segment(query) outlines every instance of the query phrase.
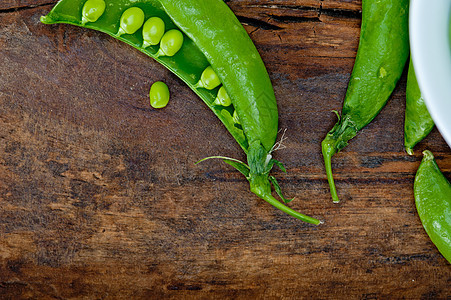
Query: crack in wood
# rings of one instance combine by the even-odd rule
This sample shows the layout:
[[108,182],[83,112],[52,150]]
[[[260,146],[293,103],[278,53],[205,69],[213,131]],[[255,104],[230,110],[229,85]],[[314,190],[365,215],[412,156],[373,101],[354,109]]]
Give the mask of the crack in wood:
[[299,23],[312,22],[316,23],[319,22],[323,22],[318,18],[320,17],[311,17],[291,16],[279,16],[271,15],[271,18],[278,22],[283,23]]
[[268,30],[279,30],[283,29],[282,27],[275,25],[273,25],[267,22],[253,18],[246,17],[237,15],[238,20],[243,24],[255,27],[259,29]]
[[322,15],[323,5],[323,0],[321,0],[320,5],[318,12],[318,18],[320,21],[321,13]]
[[297,19],[304,21],[308,19],[311,21],[315,21],[320,22],[319,19],[322,15],[326,15],[331,17],[351,19],[361,19],[361,10],[342,9],[330,8],[325,8],[323,5],[323,1],[321,0],[319,7],[299,5],[249,5],[245,7],[251,8],[255,8],[277,10],[285,10],[305,12],[318,12],[317,18],[299,17],[282,16],[279,18],[293,18],[294,22]]
[[[323,6],[323,2],[321,1],[319,8],[310,6],[278,5],[260,5],[248,6],[262,9],[281,10],[286,10],[304,12],[317,12],[317,15],[313,17],[285,15],[278,15],[271,13],[264,14],[272,20],[279,23],[307,23],[305,22],[322,23],[321,16],[327,16],[335,18],[354,19],[361,19],[361,10],[332,9],[324,8]],[[237,16],[241,23],[261,29],[266,30],[281,30],[284,28],[256,18],[245,17],[238,15]]]
[[361,10],[355,11],[356,10],[334,9],[329,9],[321,8],[320,13],[321,11],[321,15],[325,15],[336,18],[355,19],[361,19]]

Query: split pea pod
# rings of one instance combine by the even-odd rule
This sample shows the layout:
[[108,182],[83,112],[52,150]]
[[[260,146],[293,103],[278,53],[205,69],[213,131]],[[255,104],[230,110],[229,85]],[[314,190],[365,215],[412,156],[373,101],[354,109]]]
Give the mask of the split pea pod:
[[416,174],[414,185],[415,202],[420,219],[427,233],[432,241],[444,257],[451,263],[451,184],[445,177],[440,170],[435,160],[433,154],[427,150],[423,152],[424,156]]
[[338,196],[332,174],[331,160],[332,156],[342,150],[357,133],[374,119],[387,102],[403,71],[409,52],[408,29],[408,16],[409,0],[362,0],[362,18],[361,31],[357,55],[345,97],[341,116],[336,124],[322,142],[322,150],[328,180],[333,201],[339,202]]
[[409,155],[412,155],[414,146],[426,137],[434,127],[434,123],[428,111],[422,94],[418,85],[412,61],[410,60],[408,72],[406,94],[406,105],[404,131],[404,143],[406,151]]
[[[271,195],[271,183],[284,201],[289,202],[281,195],[276,179],[268,174],[274,165],[283,166],[272,157],[278,131],[278,111],[273,89],[268,73],[258,52],[247,33],[233,13],[222,0],[117,0],[109,2],[101,16],[89,19],[94,21],[82,22],[82,12],[87,0],[62,0],[45,16],[40,19],[45,24],[64,23],[80,26],[104,32],[130,45],[161,63],[180,78],[197,94],[222,122],[247,155],[247,163],[225,157],[219,157],[245,175],[250,184],[251,191],[277,208],[297,218],[310,223],[319,224],[318,220],[294,211]],[[157,25],[148,24],[147,19],[156,17],[161,19],[165,26]],[[162,35],[159,44],[153,38]]]

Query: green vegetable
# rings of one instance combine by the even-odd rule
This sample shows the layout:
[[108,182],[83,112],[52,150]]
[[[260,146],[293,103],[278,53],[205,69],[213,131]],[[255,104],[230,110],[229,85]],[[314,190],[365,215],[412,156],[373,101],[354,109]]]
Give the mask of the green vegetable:
[[425,104],[424,99],[418,85],[412,61],[410,60],[407,80],[406,97],[406,106],[404,130],[404,143],[406,151],[409,155],[412,155],[414,146],[426,137],[434,127],[434,123],[429,113]]
[[414,188],[415,201],[418,213],[424,228],[432,241],[444,257],[451,263],[451,183],[444,177],[436,163],[433,154],[427,150],[423,152],[424,156],[416,175],[415,179]]
[[[48,15],[40,19],[45,24],[66,23],[102,31],[132,46],[158,61],[179,77],[196,93],[223,123],[247,155],[247,164],[238,160],[215,155],[245,175],[250,184],[250,190],[258,196],[283,211],[301,220],[318,225],[319,220],[299,213],[286,206],[274,198],[271,193],[271,182],[274,186],[276,191],[280,195],[280,188],[274,177],[270,177],[269,173],[274,165],[283,166],[272,157],[278,131],[278,111],[273,89],[269,76],[257,50],[243,27],[233,13],[222,0],[118,0],[109,2],[104,14],[95,22],[83,24],[81,18],[84,0],[61,0]],[[116,35],[124,25],[122,19],[129,20],[125,12],[132,8],[139,8],[144,14],[143,21],[152,17],[160,17],[164,22],[166,31],[161,40],[159,46],[144,44],[143,34],[136,26],[143,23],[138,17],[128,24],[126,30],[131,33],[124,35]],[[226,107],[215,104],[219,88],[210,90],[197,87],[197,83],[203,72],[209,65],[226,89],[232,105]],[[240,125],[235,124],[232,116],[234,112],[239,119]],[[138,15],[137,11],[131,15]]]
[[236,111],[234,111],[232,117],[235,124],[240,124],[239,116],[237,115]]
[[82,24],[84,24],[88,22],[94,22],[98,20],[102,15],[104,13],[106,4],[103,0],[88,0],[84,5],[82,11]]
[[166,106],[167,105],[169,101],[170,95],[168,87],[164,82],[158,81],[152,85],[149,93],[151,106],[155,108],[162,108]]
[[231,105],[232,103],[232,102],[225,89],[223,86],[221,86],[218,91],[217,96],[214,102],[215,105],[221,105],[226,107]]
[[120,19],[120,27],[117,34],[119,36],[123,34],[132,34],[136,32],[137,30],[141,28],[144,22],[144,13],[141,8],[136,7],[132,7],[128,9],[122,14],[122,15]]
[[201,77],[196,86],[197,87],[204,88],[210,90],[211,90],[219,86],[221,83],[219,78],[211,66],[209,66],[202,72]]
[[151,17],[144,23],[143,28],[143,46],[141,47],[145,48],[152,45],[158,45],[160,42],[165,32],[165,26],[164,22],[161,18],[157,17]]
[[361,33],[357,55],[345,98],[341,117],[339,116],[338,121],[322,142],[322,149],[327,176],[333,201],[340,202],[338,197],[332,173],[331,160],[333,155],[343,149],[352,138],[363,128],[370,123],[385,105],[400,78],[409,53],[408,28],[408,16],[409,0],[362,0],[362,16]]
[[159,52],[155,55],[158,56],[174,56],[181,48],[183,44],[183,39],[184,41],[183,35],[179,30],[175,29],[171,29],[164,34],[160,42],[160,47]]

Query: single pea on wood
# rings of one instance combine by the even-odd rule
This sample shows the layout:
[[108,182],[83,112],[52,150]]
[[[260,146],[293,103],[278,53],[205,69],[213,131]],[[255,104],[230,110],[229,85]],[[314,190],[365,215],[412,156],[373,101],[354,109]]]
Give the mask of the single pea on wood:
[[153,108],[161,108],[165,107],[168,103],[169,102],[170,94],[168,86],[164,83],[164,82],[158,81],[153,84],[152,85],[149,94],[150,99],[150,103]]
[[89,22],[96,22],[103,14],[105,10],[106,5],[104,1],[102,0],[89,0],[85,2],[85,3],[82,10],[82,23],[83,25]]

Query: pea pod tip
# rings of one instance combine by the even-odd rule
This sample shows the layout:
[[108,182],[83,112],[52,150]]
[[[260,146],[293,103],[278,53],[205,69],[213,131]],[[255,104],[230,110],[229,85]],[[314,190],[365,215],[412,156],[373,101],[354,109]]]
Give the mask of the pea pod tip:
[[433,153],[429,150],[425,150],[421,153],[423,153],[423,160],[427,161],[435,159],[434,158],[434,157]]
[[40,22],[44,24],[51,24],[52,22],[51,23],[51,18],[47,16],[41,16],[40,18]]

